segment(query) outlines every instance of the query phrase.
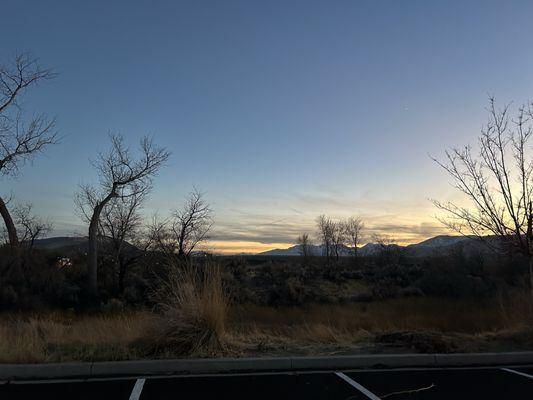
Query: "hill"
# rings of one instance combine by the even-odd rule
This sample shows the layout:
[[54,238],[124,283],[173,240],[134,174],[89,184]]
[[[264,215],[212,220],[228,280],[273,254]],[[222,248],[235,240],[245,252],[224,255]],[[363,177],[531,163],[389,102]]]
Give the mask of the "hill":
[[[439,235],[423,241],[419,243],[402,246],[393,244],[385,246],[388,248],[396,248],[402,250],[408,255],[421,257],[448,253],[453,250],[460,247],[468,251],[479,251],[483,253],[488,251],[487,247],[478,241],[472,239],[475,237],[444,235]],[[257,255],[276,256],[299,256],[301,253],[301,245],[297,245],[284,249],[275,249],[260,253]],[[358,249],[358,254],[362,256],[368,256],[377,255],[384,248],[383,245],[376,243],[368,243]],[[324,250],[322,245],[310,245],[311,255],[319,256],[324,254]],[[352,248],[343,246],[339,252],[340,256],[348,256],[352,255]]]
[[[43,249],[63,253],[63,255],[68,255],[73,253],[86,252],[88,251],[88,237],[49,237],[51,238],[37,239],[34,244],[35,248]],[[111,238],[100,238],[100,243],[107,244],[111,243]],[[131,244],[126,242],[126,246],[139,250]]]

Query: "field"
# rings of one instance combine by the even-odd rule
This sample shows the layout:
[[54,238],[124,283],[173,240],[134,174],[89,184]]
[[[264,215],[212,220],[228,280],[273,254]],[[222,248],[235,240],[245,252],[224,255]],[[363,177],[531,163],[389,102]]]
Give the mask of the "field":
[[346,305],[311,305],[307,307],[284,307],[276,308],[252,305],[230,307],[223,332],[219,332],[222,346],[216,349],[199,348],[193,353],[185,353],[172,348],[154,348],[153,326],[161,317],[149,311],[110,312],[91,315],[77,315],[72,312],[61,311],[50,313],[3,313],[0,317],[0,363],[119,360],[154,358],[170,358],[194,356],[257,356],[314,355],[395,352],[453,352],[519,350],[530,349],[533,344],[533,320],[531,316],[531,303],[526,295],[518,295],[507,301],[469,301],[441,298],[405,298]]
[[533,302],[529,292],[523,260],[480,257],[477,253],[465,251],[422,257],[395,253],[355,259],[347,257],[331,263],[320,257],[305,259],[299,257],[208,257],[191,260],[168,259],[157,253],[146,253],[128,268],[122,292],[116,282],[117,270],[112,258],[102,258],[100,297],[97,304],[84,298],[85,266],[84,252],[71,254],[72,265],[61,267],[55,263],[56,253],[35,251],[25,262],[22,277],[6,263],[6,281],[0,288],[0,362],[8,363],[118,360],[197,357],[228,357],[416,352],[435,353],[525,350],[533,346]]

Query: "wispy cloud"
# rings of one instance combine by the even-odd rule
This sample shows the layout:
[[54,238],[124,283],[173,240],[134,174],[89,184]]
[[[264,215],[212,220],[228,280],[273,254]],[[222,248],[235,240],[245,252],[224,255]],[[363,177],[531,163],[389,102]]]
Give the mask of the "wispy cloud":
[[229,208],[220,212],[211,238],[219,244],[244,243],[260,244],[262,249],[266,246],[279,247],[281,243],[285,247],[295,243],[298,236],[305,232],[312,234],[316,231],[315,224],[316,216],[326,214],[337,220],[352,215],[359,215],[364,219],[366,227],[364,241],[370,241],[374,234],[385,234],[394,238],[397,242],[405,244],[418,242],[436,235],[449,232],[432,217],[435,211],[429,201],[414,199],[380,199],[368,191],[358,195],[349,195],[336,191],[323,191],[316,193],[290,193],[262,196],[260,200],[261,206],[259,211],[256,203],[252,198],[248,204],[243,201],[240,208]]
[[[213,251],[231,253],[264,251],[274,248],[288,247],[296,243],[297,237],[303,233],[309,233],[313,238],[316,231],[315,222],[318,215],[326,214],[335,219],[345,218],[351,215],[360,215],[365,222],[364,242],[371,241],[374,234],[385,234],[392,237],[398,242],[403,244],[414,243],[439,234],[448,233],[446,229],[434,219],[435,210],[430,202],[424,199],[382,199],[368,191],[356,195],[323,189],[314,193],[286,193],[270,194],[262,193],[256,197],[242,198],[237,201],[233,200],[225,208],[222,204],[215,208],[215,223],[207,248]],[[83,234],[87,229],[81,222],[58,218],[55,225],[55,235]]]

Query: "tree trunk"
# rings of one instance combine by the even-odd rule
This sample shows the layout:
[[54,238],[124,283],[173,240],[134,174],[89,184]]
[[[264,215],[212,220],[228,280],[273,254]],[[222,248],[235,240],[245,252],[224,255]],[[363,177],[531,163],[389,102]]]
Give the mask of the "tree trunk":
[[98,265],[97,261],[98,255],[98,240],[97,236],[98,232],[98,225],[101,212],[106,204],[115,196],[114,191],[112,191],[106,198],[96,205],[93,212],[89,226],[89,236],[88,265],[88,290],[90,295],[96,299],[98,296],[98,281],[97,277],[98,271]]
[[93,210],[93,215],[90,222],[89,229],[89,238],[88,261],[88,289],[91,296],[97,296],[98,291],[97,280],[97,260],[98,254],[97,231],[99,218],[101,211],[100,204]]
[[178,246],[178,258],[180,259],[184,259],[185,257],[185,248],[184,250],[185,244],[185,236],[186,226],[185,223],[182,227],[180,234]]
[[531,295],[533,299],[533,255],[530,255],[529,258],[529,273],[530,289]]
[[7,207],[5,203],[0,196],[0,213],[3,219],[8,233],[9,243],[12,248],[17,248],[19,244],[18,236],[15,225]]

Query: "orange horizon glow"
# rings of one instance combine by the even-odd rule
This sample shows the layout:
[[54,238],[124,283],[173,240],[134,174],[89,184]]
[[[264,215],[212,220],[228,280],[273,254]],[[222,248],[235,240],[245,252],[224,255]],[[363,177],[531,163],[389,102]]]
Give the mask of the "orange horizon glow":
[[[384,203],[377,199],[367,200],[365,204],[360,201],[355,213],[353,203],[358,203],[357,199],[352,200],[338,196],[333,202],[337,202],[334,207],[320,204],[320,208],[315,210],[301,207],[295,204],[288,203],[285,207],[289,212],[274,212],[253,218],[249,217],[240,222],[244,217],[237,213],[229,213],[217,221],[213,240],[206,242],[201,249],[208,252],[221,254],[258,253],[275,249],[287,249],[297,244],[297,237],[304,233],[310,234],[312,244],[317,244],[319,240],[316,234],[316,224],[314,216],[319,215],[321,208],[333,220],[338,221],[353,215],[361,216],[365,224],[360,246],[370,242],[375,242],[374,235],[383,236],[402,246],[418,243],[439,235],[454,235],[435,218],[443,215],[440,211],[435,209],[432,203],[428,201],[417,201]],[[462,199],[455,197],[447,197],[443,195],[446,200],[450,199],[462,205]],[[299,209],[303,214],[297,215],[292,209]],[[234,238],[230,236],[242,236],[242,238]],[[229,236],[226,240],[225,235]]]
[[285,249],[294,246],[296,243],[265,243],[250,241],[229,241],[219,240],[217,241],[211,241],[202,246],[202,249],[208,251],[228,255],[242,253],[258,253],[274,249]]
[[[229,255],[244,253],[249,253],[253,254],[276,249],[286,249],[296,245],[296,242],[292,243],[266,243],[251,241],[246,241],[218,240],[216,241],[211,241],[202,246],[202,250],[214,253]],[[434,236],[422,236],[415,233],[411,235],[406,235],[404,231],[400,240],[400,235],[389,234],[388,237],[392,238],[396,238],[395,243],[402,246],[419,243]],[[373,241],[371,239],[361,242],[361,246],[362,246]],[[442,234],[455,235],[451,232],[443,232]]]

